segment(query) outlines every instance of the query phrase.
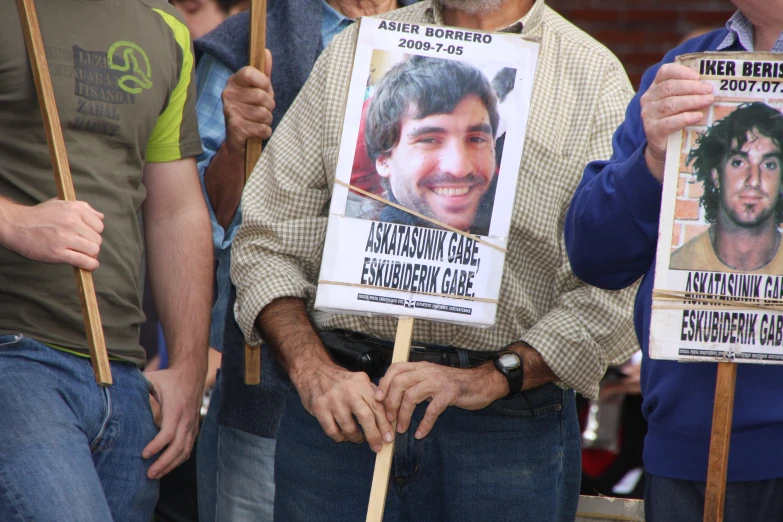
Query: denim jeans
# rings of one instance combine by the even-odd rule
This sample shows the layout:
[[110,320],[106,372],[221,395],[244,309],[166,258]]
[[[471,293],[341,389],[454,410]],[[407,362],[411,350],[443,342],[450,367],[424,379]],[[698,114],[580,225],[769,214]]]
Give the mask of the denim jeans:
[[220,375],[213,390],[207,415],[202,424],[197,451],[199,518],[201,522],[266,522],[272,520],[274,497],[274,469],[275,439],[261,437],[217,423],[217,410],[220,403]]
[[[703,518],[706,482],[673,479],[646,473],[645,504],[645,522],[701,522]],[[778,522],[783,520],[783,479],[765,480],[727,483],[726,487],[723,522]]]
[[89,359],[62,352],[20,335],[0,335],[0,519],[4,522],[59,522],[68,521],[91,522],[149,522],[158,498],[158,482],[146,478],[147,469],[154,459],[144,460],[141,456],[142,450],[157,434],[149,404],[149,384],[137,367],[129,363],[110,363],[114,384],[106,389],[97,386]]
[[[397,435],[384,517],[385,521],[458,521],[572,522],[575,518],[580,486],[580,436],[572,390],[565,391],[550,383],[527,393],[527,397],[496,401],[484,409],[473,412],[450,406],[438,419],[431,433],[420,441],[413,437],[427,404],[417,405],[408,432]],[[367,444],[335,443],[324,434],[317,420],[304,410],[297,392],[290,391],[277,437],[278,444],[275,462],[275,520],[280,522],[303,521],[321,521],[348,522],[365,520],[371,487],[375,456]]]

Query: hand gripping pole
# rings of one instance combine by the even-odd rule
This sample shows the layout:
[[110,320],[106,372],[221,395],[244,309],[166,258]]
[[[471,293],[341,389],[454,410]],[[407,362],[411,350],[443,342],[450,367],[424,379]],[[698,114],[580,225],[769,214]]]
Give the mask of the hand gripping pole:
[[[55,99],[36,11],[33,0],[17,0],[24,34],[42,116],[59,198],[65,201],[76,201],[74,188]],[[74,267],[82,308],[91,360],[97,383],[102,386],[111,386],[112,379],[92,275],[89,271]]]

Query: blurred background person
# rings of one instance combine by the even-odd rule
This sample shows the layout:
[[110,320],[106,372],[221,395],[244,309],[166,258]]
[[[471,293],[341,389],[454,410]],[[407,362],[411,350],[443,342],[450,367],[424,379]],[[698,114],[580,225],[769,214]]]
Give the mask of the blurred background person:
[[206,34],[214,29],[230,16],[237,14],[249,8],[250,4],[250,0],[170,0],[170,3],[180,11],[190,31],[192,39],[196,39]]
[[211,339],[216,347],[222,343],[224,357],[198,443],[199,512],[202,520],[271,520],[274,500],[274,471],[275,436],[286,390],[284,382],[277,376],[267,353],[262,351],[262,373],[260,386],[244,385],[244,339],[234,319],[233,306],[235,298],[229,275],[231,245],[236,227],[241,221],[240,200],[244,183],[245,143],[249,137],[268,139],[305,82],[317,58],[334,36],[353,23],[356,17],[383,13],[416,0],[288,0],[269,3],[267,7],[267,71],[262,72],[248,66],[249,16],[246,12],[230,18],[212,32],[194,43],[200,59],[197,68],[199,130],[205,152],[199,159],[199,170],[212,221],[216,263],[216,303],[213,309]]

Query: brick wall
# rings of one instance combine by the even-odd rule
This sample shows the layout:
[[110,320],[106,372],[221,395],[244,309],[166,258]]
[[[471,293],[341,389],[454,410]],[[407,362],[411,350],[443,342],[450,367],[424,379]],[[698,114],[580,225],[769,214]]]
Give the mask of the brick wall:
[[547,4],[605,45],[615,53],[624,65],[634,87],[638,88],[641,77],[645,70],[659,61],[663,55],[674,47],[682,37],[691,31],[706,26],[721,27],[736,9],[729,0],[547,0]]

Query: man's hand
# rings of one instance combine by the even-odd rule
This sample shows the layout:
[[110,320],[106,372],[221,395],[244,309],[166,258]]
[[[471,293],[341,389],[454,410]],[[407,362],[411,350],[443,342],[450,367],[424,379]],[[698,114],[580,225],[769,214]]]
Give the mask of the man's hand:
[[[494,366],[494,362],[490,361],[477,367],[468,369],[453,368],[426,362],[393,363],[379,383],[375,399],[385,403],[388,419],[397,422],[397,431],[402,434],[409,428],[412,415],[416,405],[426,400],[430,402],[415,434],[418,440],[429,434],[437,419],[450,405],[469,410],[482,409],[496,400],[507,396],[509,392],[507,379]],[[529,390],[556,380],[556,376],[546,364],[539,352],[526,343],[520,341],[505,348],[516,353],[523,359],[524,376],[522,390]]]
[[161,424],[159,434],[142,450],[142,457],[147,459],[162,451],[160,455],[149,469],[147,474],[150,479],[159,479],[188,459],[198,430],[198,415],[203,392],[203,381],[194,377],[192,373],[173,368],[144,373],[152,385],[151,394],[160,407],[159,419],[155,420]]
[[226,138],[225,145],[231,153],[244,154],[247,139],[254,136],[266,141],[271,135],[272,111],[275,106],[273,89],[268,75],[271,71],[271,55],[267,49],[266,62],[267,75],[250,66],[244,67],[230,77],[222,94],[224,115],[226,124]]
[[33,206],[20,205],[7,200],[0,200],[0,244],[25,257],[39,262],[67,264],[92,271],[98,268],[99,264],[97,259],[102,241],[101,234],[103,230],[103,214],[93,209],[88,203],[79,201],[73,202],[54,199]]
[[[262,309],[256,320],[258,331],[291,379],[302,401],[303,407],[316,418],[326,434],[336,442],[350,441],[354,443],[361,443],[366,439],[372,450],[377,452],[382,449],[383,441],[391,442],[393,438],[393,428],[387,419],[384,404],[374,399],[377,388],[364,372],[351,372],[339,366],[331,359],[309,319],[304,300],[300,298],[282,297],[274,300]],[[354,416],[361,427],[357,426]]]
[[234,218],[241,199],[245,177],[245,154],[247,138],[256,137],[265,140],[271,136],[272,111],[275,107],[274,94],[269,78],[271,73],[272,59],[271,54],[266,50],[265,74],[252,67],[244,67],[230,77],[222,93],[223,108],[226,128],[226,139],[211,160],[204,173],[204,184],[215,215],[220,226],[228,228]]
[[[375,399],[377,388],[364,372],[351,372],[332,363],[319,366],[309,373],[298,375],[294,382],[306,410],[318,420],[326,435],[336,442],[349,441],[358,444],[366,440],[373,451],[377,453],[381,450],[384,442],[393,441],[393,429],[387,418],[386,410],[383,404]],[[361,427],[357,426],[354,416]]]
[[686,67],[676,64],[665,64],[659,70],[651,86],[641,98],[641,114],[647,141],[645,160],[650,171],[657,180],[662,182],[668,137],[672,134],[698,122],[704,117],[703,110],[713,103],[712,86],[706,82],[700,81],[698,73]]
[[481,409],[509,393],[506,378],[490,363],[469,369],[452,368],[427,362],[405,362],[392,364],[380,382],[375,400],[384,401],[389,421],[397,420],[397,431],[402,434],[409,428],[412,415],[416,406],[426,400],[430,402],[415,434],[415,439],[420,439],[428,435],[440,415],[450,406],[471,410]]

